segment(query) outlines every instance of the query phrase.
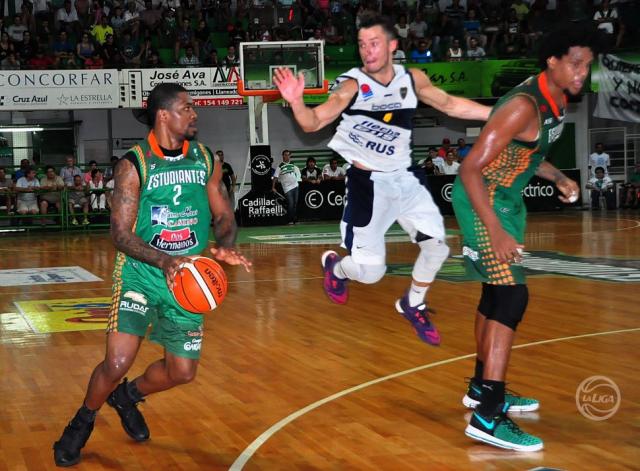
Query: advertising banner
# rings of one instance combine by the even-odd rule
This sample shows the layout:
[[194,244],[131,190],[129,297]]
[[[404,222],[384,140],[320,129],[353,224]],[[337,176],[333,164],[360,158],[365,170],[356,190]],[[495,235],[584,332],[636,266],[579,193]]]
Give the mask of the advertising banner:
[[263,191],[251,190],[251,191],[241,198],[240,197],[238,208],[240,221],[239,224],[243,226],[256,226],[281,225],[287,223],[286,210],[286,201],[276,193],[269,191]]
[[345,182],[337,180],[329,180],[316,184],[305,182],[300,183],[298,205],[298,217],[302,220],[336,220],[342,217],[345,201]]
[[218,67],[199,67],[156,69],[135,69],[126,71],[129,84],[129,107],[146,107],[146,101],[151,91],[157,84],[167,82],[178,83],[187,89],[193,100],[195,106],[234,106],[243,104],[243,98],[237,94],[237,81],[239,77],[239,67],[232,67],[222,66]]
[[85,109],[118,108],[120,100],[118,71],[114,69],[102,70],[55,70],[33,71],[16,71],[12,70],[0,71],[0,111],[19,111],[53,109],[59,110],[68,109]]
[[599,57],[598,89],[599,88],[597,105],[593,115],[603,118],[640,123],[640,62],[635,63],[624,60],[614,55],[606,54]]

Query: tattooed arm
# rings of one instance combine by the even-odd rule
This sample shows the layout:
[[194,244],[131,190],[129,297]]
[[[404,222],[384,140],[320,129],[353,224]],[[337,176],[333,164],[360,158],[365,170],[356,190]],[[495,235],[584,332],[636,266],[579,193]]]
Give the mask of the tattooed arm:
[[138,174],[133,164],[128,159],[121,159],[115,167],[114,176],[115,185],[111,202],[111,234],[114,245],[120,251],[133,258],[163,270],[169,287],[173,285],[173,280],[180,264],[189,260],[182,257],[173,257],[152,247],[134,233],[133,229],[137,218],[139,205],[140,183]]
[[221,177],[222,173],[220,161],[216,157],[214,164],[214,170],[207,184],[207,192],[214,225],[214,232],[217,246],[210,249],[214,258],[220,261],[233,265],[242,264],[248,272],[253,264],[237,251],[233,248],[237,233],[237,228],[233,211],[227,192]]

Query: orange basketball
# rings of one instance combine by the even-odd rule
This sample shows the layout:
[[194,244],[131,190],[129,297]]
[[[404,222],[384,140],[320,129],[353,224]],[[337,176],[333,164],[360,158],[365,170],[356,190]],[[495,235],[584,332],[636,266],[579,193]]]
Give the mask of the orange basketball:
[[190,312],[201,314],[212,311],[222,303],[227,293],[227,277],[222,267],[215,260],[202,256],[194,256],[191,263],[182,264],[175,277],[175,282],[172,292],[178,304],[184,309]]

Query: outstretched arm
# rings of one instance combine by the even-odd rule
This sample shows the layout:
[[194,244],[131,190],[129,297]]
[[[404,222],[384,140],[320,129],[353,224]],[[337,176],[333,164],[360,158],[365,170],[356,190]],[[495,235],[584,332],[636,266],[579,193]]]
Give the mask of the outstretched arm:
[[465,98],[457,97],[451,95],[433,85],[431,81],[423,71],[418,69],[409,69],[413,77],[417,93],[419,100],[441,111],[450,116],[465,119],[486,121],[489,117],[491,108],[473,101]]
[[313,108],[307,107],[303,102],[304,82],[304,76],[300,73],[296,78],[289,68],[277,68],[273,79],[283,97],[290,105],[297,122],[305,132],[313,132],[319,130],[335,120],[348,105],[357,92],[357,84],[355,80],[348,79],[340,83],[337,88],[333,91],[326,102]]

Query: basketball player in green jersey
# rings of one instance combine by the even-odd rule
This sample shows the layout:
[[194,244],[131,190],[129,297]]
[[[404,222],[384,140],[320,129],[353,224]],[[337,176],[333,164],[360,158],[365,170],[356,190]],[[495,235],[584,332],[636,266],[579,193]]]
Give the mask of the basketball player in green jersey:
[[527,213],[520,193],[534,174],[555,183],[561,193],[560,200],[566,203],[578,200],[579,186],[544,159],[551,144],[561,136],[565,114],[565,93],[575,94],[579,93],[589,72],[599,40],[597,33],[580,26],[551,33],[542,44],[540,58],[543,72],[527,80],[499,100],[481,134],[461,166],[453,191],[453,205],[463,236],[463,254],[468,274],[482,282],[482,293],[475,319],[475,333],[477,345],[477,357],[475,373],[463,402],[468,407],[475,409],[465,433],[471,437],[498,447],[522,451],[536,451],[543,448],[542,440],[524,432],[507,416],[507,412],[535,410],[540,406],[537,401],[505,393],[505,378],[515,331],[524,314],[528,300],[528,292],[521,262]]
[[[242,265],[249,271],[251,263],[233,248],[236,234],[235,220],[221,177],[221,166],[208,149],[195,140],[197,115],[186,89],[176,84],[166,83],[155,87],[149,96],[147,113],[152,129],[147,138],[134,147],[117,164],[114,175],[115,185],[112,201],[111,232],[114,244],[118,250],[114,272],[114,286],[109,321],[105,359],[93,371],[83,403],[54,446],[54,460],[57,466],[70,466],[80,461],[80,451],[92,432],[97,411],[106,402],[117,411],[127,434],[137,442],[149,439],[149,430],[136,404],[149,395],[192,381],[195,377],[203,336],[203,316],[187,312],[176,303],[169,289],[181,263],[189,261],[188,256],[202,253],[207,246],[210,223],[213,216],[216,247],[211,249],[213,258],[231,265]],[[153,325],[149,339],[164,346],[164,357],[148,366],[143,374],[130,382],[119,382],[132,365],[149,325]]]

